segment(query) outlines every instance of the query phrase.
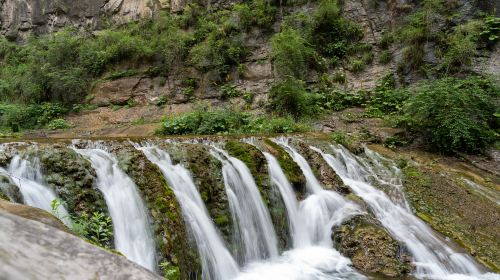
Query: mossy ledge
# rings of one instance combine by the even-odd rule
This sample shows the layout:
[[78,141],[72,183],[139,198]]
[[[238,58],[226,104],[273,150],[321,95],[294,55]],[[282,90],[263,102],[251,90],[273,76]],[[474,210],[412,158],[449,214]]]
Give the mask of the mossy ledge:
[[404,177],[404,188],[414,212],[419,217],[439,232],[453,239],[479,261],[494,272],[500,272],[500,251],[491,248],[500,248],[500,233],[499,229],[500,209],[495,203],[477,195],[469,191],[458,183],[454,174],[446,173],[437,166],[416,165],[409,165],[403,169]]
[[137,186],[152,218],[151,222],[157,248],[158,252],[158,264],[168,262],[171,266],[178,267],[180,274],[180,279],[198,279],[201,275],[201,266],[197,252],[193,242],[189,240],[186,226],[182,214],[180,206],[177,201],[174,193],[167,183],[158,167],[152,163],[139,151],[130,145],[122,143],[113,151],[117,156],[121,167],[131,178]]
[[288,226],[288,220],[285,206],[278,188],[271,183],[268,173],[267,161],[261,151],[251,144],[231,140],[226,143],[225,148],[230,155],[240,160],[246,164],[252,174],[259,189],[262,198],[268,207],[275,230],[278,237],[279,245],[279,249],[282,250],[289,247],[291,241],[289,237]]

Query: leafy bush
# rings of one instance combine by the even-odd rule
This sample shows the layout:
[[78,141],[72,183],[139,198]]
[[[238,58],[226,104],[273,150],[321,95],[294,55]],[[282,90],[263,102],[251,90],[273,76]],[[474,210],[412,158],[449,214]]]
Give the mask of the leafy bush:
[[12,128],[13,132],[17,132],[20,129],[29,129],[42,127],[44,126],[54,119],[59,118],[64,115],[67,111],[61,104],[45,103],[38,105],[7,104],[0,104],[0,126]]
[[383,51],[382,51],[379,58],[379,62],[382,64],[388,64],[392,59],[392,54],[389,50],[385,50]]
[[383,77],[378,81],[375,89],[373,94],[367,104],[368,111],[370,115],[379,117],[390,114],[396,114],[400,113],[404,105],[404,103],[409,97],[409,92],[404,89],[395,89],[395,79],[393,74],[388,74]]
[[446,73],[454,73],[461,72],[465,67],[470,66],[474,57],[478,55],[477,45],[482,27],[482,21],[468,21],[470,22],[455,27],[452,33],[447,37],[448,47],[444,55],[443,60],[439,68]]
[[[73,232],[79,235],[95,245],[105,248],[111,248],[111,241],[113,237],[112,222],[111,218],[103,213],[98,212],[94,212],[90,215],[84,213],[79,216],[75,216],[71,215],[67,217],[58,217],[59,219],[64,220],[68,219],[70,220]],[[53,214],[57,216],[58,210],[62,204],[61,200],[55,199],[51,203],[51,209]]]
[[316,113],[312,105],[314,104],[312,97],[306,90],[304,82],[291,78],[289,78],[282,81],[275,83],[272,87],[269,94],[270,101],[269,106],[272,111],[283,116],[292,116],[296,119],[299,119],[305,116],[312,116]]
[[47,124],[47,128],[51,129],[52,130],[65,129],[71,127],[64,119],[54,119]]
[[170,118],[165,121],[162,126],[157,132],[157,134],[164,135],[202,134],[208,135],[215,134],[242,133],[286,133],[304,131],[308,130],[305,124],[297,123],[290,117],[284,118],[268,117],[270,116],[260,117],[254,116],[250,114],[231,110],[224,109],[210,110],[205,108],[179,116]]
[[494,140],[495,134],[494,129],[498,129],[495,125],[495,114],[499,105],[500,90],[494,83],[486,79],[472,76],[466,79],[446,78],[422,84],[412,90],[414,94],[405,104],[404,111],[408,118],[408,126],[415,131],[425,136],[434,148],[444,153],[452,153],[461,152],[474,153],[479,152]]
[[336,0],[322,0],[314,16],[312,31],[312,43],[318,51],[318,52],[327,57],[332,57],[343,58],[351,47],[353,43],[361,39],[363,35],[361,28],[353,22],[346,19],[341,16]]
[[292,77],[299,79],[304,78],[307,72],[309,63],[312,58],[313,49],[309,46],[307,42],[297,30],[287,28],[278,33],[271,38],[272,55],[275,68],[279,77],[283,78]]

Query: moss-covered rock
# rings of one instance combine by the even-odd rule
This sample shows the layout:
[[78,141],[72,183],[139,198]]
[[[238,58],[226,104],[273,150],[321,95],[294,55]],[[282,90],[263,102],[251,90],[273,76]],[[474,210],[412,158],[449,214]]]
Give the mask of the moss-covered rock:
[[158,250],[158,263],[168,262],[171,267],[178,266],[180,273],[180,279],[198,279],[201,274],[201,267],[196,249],[193,243],[189,239],[187,229],[184,222],[180,206],[177,201],[174,192],[168,185],[159,168],[148,160],[145,155],[131,146],[121,142],[121,145],[115,145],[114,152],[117,156],[121,168],[127,173],[137,186],[150,213],[153,232]]
[[89,161],[72,150],[66,147],[57,145],[43,146],[28,153],[32,153],[39,158],[41,166],[42,172],[45,176],[45,181],[53,188],[57,195],[65,204],[66,208],[70,214],[79,216],[84,213],[90,215],[94,212],[108,213],[106,203],[103,194],[96,188],[95,183],[96,174]]
[[206,146],[197,144],[181,144],[184,154],[185,164],[192,174],[201,196],[213,220],[223,235],[226,242],[231,243],[231,236],[232,222],[228,199],[226,194],[222,172],[222,165],[220,161],[211,156],[209,150]]
[[5,200],[14,202],[19,203],[23,203],[24,201],[23,197],[19,190],[19,189],[6,174],[1,174],[0,172],[0,198],[1,198]]
[[429,224],[436,230],[445,235],[452,238],[478,260],[495,272],[500,272],[500,223],[500,208],[493,202],[470,191],[461,185],[456,175],[442,170],[439,166],[423,165],[408,165],[403,169],[404,177],[404,188],[410,203],[416,215]]
[[304,199],[306,192],[306,179],[302,172],[300,168],[297,164],[292,158],[282,147],[268,139],[264,139],[263,141],[266,149],[278,160],[280,166],[290,182],[299,200]]
[[332,238],[335,246],[343,255],[350,258],[354,267],[365,273],[377,276],[382,276],[401,279],[401,277],[409,274],[412,269],[410,256],[405,252],[398,242],[394,240],[391,236],[376,220],[364,215],[358,215],[346,221],[341,225],[333,230]]
[[296,149],[307,161],[311,167],[316,176],[323,185],[325,189],[334,191],[338,192],[342,194],[348,194],[352,191],[343,183],[341,179],[329,165],[319,153],[309,148],[309,145],[303,141],[295,139],[291,142]]
[[279,247],[282,250],[289,247],[290,242],[288,228],[288,220],[285,206],[278,188],[271,183],[268,173],[267,161],[261,151],[254,146],[250,144],[231,140],[226,143],[225,148],[230,155],[240,160],[246,164],[253,176],[258,187],[263,200],[268,207],[275,230],[278,237]]

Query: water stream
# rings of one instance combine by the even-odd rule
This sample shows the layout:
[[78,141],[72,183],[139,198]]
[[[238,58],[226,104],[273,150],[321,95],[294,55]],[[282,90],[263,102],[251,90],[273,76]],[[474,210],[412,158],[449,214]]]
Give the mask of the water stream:
[[78,153],[88,158],[96,172],[97,176],[97,185],[99,189],[103,194],[113,223],[115,249],[122,253],[129,259],[152,271],[156,271],[155,250],[155,245],[150,228],[148,216],[143,202],[135,184],[119,167],[117,157],[106,151],[105,147],[96,144],[91,148],[82,149],[72,148]]
[[180,164],[174,164],[170,158],[169,154],[155,146],[149,145],[140,146],[136,145],[136,148],[142,151],[148,159],[159,167],[167,181],[172,188],[181,207],[185,221],[192,235],[194,236],[202,263],[202,278],[208,280],[216,280],[231,279],[235,277],[239,271],[238,265],[226,247],[209,214],[190,173],[185,167]]
[[[51,213],[53,212],[51,204],[57,197],[53,190],[49,187],[45,185],[38,158],[34,157],[27,158],[17,155],[12,158],[10,165],[7,170],[0,168],[0,171],[10,177],[13,183],[16,184],[23,197],[25,204],[45,210]],[[68,226],[71,227],[71,221],[68,213],[64,206],[61,205],[55,209],[56,213],[54,213],[59,219]]]
[[234,232],[237,242],[244,250],[243,255],[239,257],[240,263],[247,263],[268,258],[273,258],[278,256],[277,237],[271,219],[269,212],[262,199],[257,186],[251,173],[247,166],[241,161],[231,156],[224,150],[212,145],[211,154],[223,163],[222,170],[226,192],[228,198],[233,220]]
[[[393,163],[387,168],[382,163],[382,157],[367,149],[366,154],[368,158],[357,157],[340,145],[332,147],[334,154],[327,154],[319,149],[311,147],[322,155],[327,162],[353,191],[367,203],[379,221],[388,229],[392,236],[404,243],[413,256],[416,269],[415,276],[420,279],[499,279],[498,275],[490,273],[483,274],[483,270],[469,255],[454,250],[452,246],[448,244],[427,225],[412,214],[404,197],[400,178],[396,177],[400,173]],[[388,192],[397,194],[393,196],[377,188],[373,184],[391,188]],[[381,172],[381,168],[386,170]]]

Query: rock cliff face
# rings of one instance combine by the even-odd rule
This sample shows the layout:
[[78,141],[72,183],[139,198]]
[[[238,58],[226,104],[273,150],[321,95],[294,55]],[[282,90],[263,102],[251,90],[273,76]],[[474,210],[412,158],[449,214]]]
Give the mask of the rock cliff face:
[[170,1],[160,0],[94,0],[82,1],[62,0],[58,1],[54,0],[0,0],[0,33],[9,39],[21,41],[26,39],[31,34],[41,34],[55,31],[61,28],[71,26],[79,29],[96,30],[109,23],[118,24],[145,17],[151,16],[154,11],[170,8]]

